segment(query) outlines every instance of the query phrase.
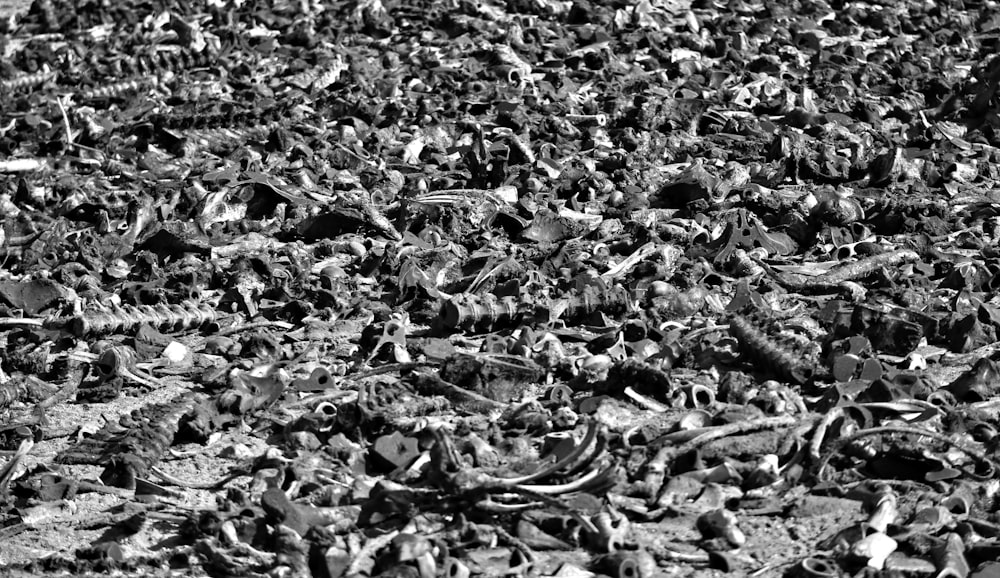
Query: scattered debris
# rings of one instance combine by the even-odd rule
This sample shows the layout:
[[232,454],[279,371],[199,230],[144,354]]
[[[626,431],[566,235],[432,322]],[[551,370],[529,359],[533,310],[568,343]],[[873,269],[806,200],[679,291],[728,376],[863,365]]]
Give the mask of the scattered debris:
[[995,519],[1000,262],[999,21],[991,2],[923,3],[499,2],[73,2],[40,0],[0,4],[3,57],[0,67],[0,384],[4,571],[17,575],[155,575],[376,577],[571,576],[982,576],[996,574],[998,527]]

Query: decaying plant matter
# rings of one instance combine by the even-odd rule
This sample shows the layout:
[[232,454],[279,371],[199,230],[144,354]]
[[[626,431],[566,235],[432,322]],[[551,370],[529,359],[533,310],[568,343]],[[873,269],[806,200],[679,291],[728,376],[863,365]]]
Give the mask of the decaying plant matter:
[[622,576],[990,575],[995,572],[995,501],[1000,263],[999,22],[991,2],[662,2],[525,1],[79,2],[0,2],[0,355],[2,564],[9,573],[339,577]]

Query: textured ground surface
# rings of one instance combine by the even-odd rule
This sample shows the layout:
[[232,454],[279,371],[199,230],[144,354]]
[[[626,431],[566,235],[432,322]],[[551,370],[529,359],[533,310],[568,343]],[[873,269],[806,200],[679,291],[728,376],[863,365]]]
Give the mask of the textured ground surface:
[[1000,522],[995,513],[1000,262],[998,6],[993,2],[567,2],[539,0],[419,2],[98,2],[0,3],[3,57],[0,61],[0,368],[1,444],[7,467],[0,471],[0,566],[14,575],[410,576],[798,576],[803,564],[831,575],[964,575],[995,558]]

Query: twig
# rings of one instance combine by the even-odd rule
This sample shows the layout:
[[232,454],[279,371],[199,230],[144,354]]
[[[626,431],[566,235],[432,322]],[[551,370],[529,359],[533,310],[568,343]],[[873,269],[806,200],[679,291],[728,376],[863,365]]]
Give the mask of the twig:
[[[505,498],[526,497],[555,509],[563,511],[576,520],[585,531],[591,534],[599,533],[592,520],[585,516],[576,508],[553,496],[535,492],[520,486],[501,488],[497,487],[477,488],[477,491],[502,492],[504,493],[492,494],[485,499],[476,503],[477,507],[482,506],[487,510],[497,506],[501,506],[498,512],[503,510],[503,503],[493,501],[492,497]],[[512,504],[508,506],[516,506]]]
[[68,145],[73,145],[74,141],[73,134],[66,110],[62,102],[62,96],[57,96],[56,101],[62,117],[66,134],[66,140]]
[[[68,382],[47,398],[43,399],[36,404],[36,409],[44,411],[63,401],[67,400],[77,392],[78,388],[78,380],[70,379]],[[38,384],[50,385],[48,383],[34,376],[27,376],[28,381]]]
[[624,394],[639,405],[646,409],[660,413],[668,412],[670,408],[667,406],[635,391],[631,386],[627,386],[624,390]]
[[299,400],[286,404],[285,408],[292,409],[296,409],[304,407],[312,407],[320,403],[327,401],[339,401],[342,403],[348,403],[354,400],[346,398],[357,398],[357,391],[334,390],[310,395]]
[[343,144],[332,140],[332,144],[344,152],[352,156],[360,161],[368,164],[372,166],[378,166],[378,163],[372,160],[370,153],[367,158],[360,155]]
[[596,421],[590,421],[586,432],[583,439],[568,455],[552,464],[548,467],[531,474],[519,477],[511,478],[491,478],[490,482],[503,485],[520,485],[543,478],[555,473],[579,458],[594,441],[599,433]]
[[77,483],[79,491],[97,493],[116,496],[124,498],[133,498],[135,494],[134,490],[105,485],[84,480],[79,480]]
[[371,198],[371,193],[366,194],[362,194],[358,197],[361,211],[368,217],[369,224],[375,228],[381,233],[390,239],[397,242],[402,240],[402,236],[396,229],[391,221],[374,204]]
[[39,169],[43,166],[43,162],[37,159],[29,158],[21,158],[19,159],[11,159],[3,161],[0,161],[0,172],[5,173],[10,173],[31,172]]
[[[516,571],[523,571],[525,575],[534,566],[538,559],[536,555],[530,547],[522,541],[505,530],[499,525],[493,527],[498,539],[505,542],[522,553],[525,559],[521,564],[510,569],[513,574]],[[517,575],[523,575],[519,572],[516,572]]]
[[595,126],[602,127],[607,125],[608,120],[606,114],[578,114],[568,113],[563,115],[563,118],[569,122],[577,125],[588,126]]
[[89,151],[98,155],[99,155],[100,159],[94,159],[92,160],[99,163],[106,160],[106,156],[104,152],[98,149],[79,143],[71,142],[70,145],[76,148]]
[[394,363],[359,371],[343,376],[344,378],[361,379],[389,373],[410,371],[419,368],[435,365],[431,362],[423,361],[425,362],[414,362]]
[[508,405],[489,398],[446,381],[442,379],[438,379],[435,385],[447,389],[456,394],[498,410],[503,410],[507,409]]
[[25,318],[8,317],[4,318],[0,318],[0,327],[41,327],[45,325],[45,320],[40,318]]
[[[417,390],[424,394],[443,395],[454,394],[480,404],[493,410],[503,411],[508,408],[508,404],[502,403],[456,385],[444,380],[438,376],[428,372],[422,373],[432,384],[424,387],[417,383]],[[447,394],[441,392],[446,389]]]
[[513,504],[506,504],[493,501],[490,496],[476,503],[477,508],[493,513],[502,514],[507,514],[527,511],[528,510],[544,507],[546,505],[543,501],[528,502]]
[[821,456],[820,452],[823,440],[826,432],[836,419],[844,416],[844,410],[840,407],[835,407],[828,411],[824,417],[818,423],[810,443],[809,450],[809,455],[815,460],[819,460]]
[[845,283],[858,279],[862,279],[883,268],[897,265],[904,262],[919,260],[919,255],[914,251],[905,249],[885,252],[861,259],[857,261],[840,265],[821,275],[811,276],[780,272],[759,258],[753,258],[773,278],[781,285],[787,289],[795,291],[806,291],[810,290],[819,292],[838,289]]
[[657,248],[656,243],[650,242],[640,247],[630,255],[624,259],[619,263],[600,275],[601,279],[608,281],[624,275],[649,256],[656,252]]
[[731,326],[728,324],[720,324],[718,325],[707,326],[693,329],[682,336],[687,340],[692,340],[714,332],[729,331]]
[[234,334],[261,328],[267,328],[274,327],[286,330],[291,329],[293,326],[289,323],[282,321],[263,320],[259,321],[246,323],[218,330],[214,335],[219,336],[228,336]]
[[866,478],[864,479],[842,484],[844,489],[852,489],[862,485],[869,486],[876,484],[884,484],[908,492],[931,492],[936,491],[930,485],[911,480],[899,480],[880,478]]
[[19,534],[33,528],[29,525],[24,523],[17,523],[0,529],[0,539],[6,539],[11,538]]
[[375,564],[373,558],[377,552],[388,546],[399,533],[399,531],[394,530],[382,535],[374,537],[366,541],[353,557],[347,571],[344,575],[349,576],[360,576],[370,574],[365,570],[370,570],[369,565]]
[[573,481],[562,484],[541,484],[519,485],[519,489],[535,492],[548,495],[561,495],[575,492],[586,487],[589,483],[603,475],[608,475],[603,471],[595,469]]
[[767,564],[752,572],[749,576],[754,577],[768,575],[769,573],[773,573],[773,575],[777,575],[777,570],[782,567],[790,566],[795,563],[795,560],[788,560],[784,561]]
[[424,204],[437,205],[452,205],[464,200],[468,200],[476,202],[483,202],[487,201],[491,202],[501,209],[511,209],[511,203],[501,197],[495,190],[485,189],[461,188],[463,189],[447,189],[423,193],[411,198],[410,201]]
[[[661,448],[653,459],[646,464],[647,471],[656,472],[665,472],[668,463],[676,457],[692,451],[712,441],[730,436],[753,432],[780,428],[795,425],[800,421],[794,416],[778,416],[750,421],[741,422],[720,426],[700,435],[680,446],[675,447],[669,446]],[[661,443],[657,439],[654,444]]]
[[647,551],[657,559],[698,564],[707,564],[709,561],[708,553],[704,551],[696,552],[683,552],[658,544],[653,543],[647,547]]
[[498,262],[495,258],[491,258],[487,265],[483,267],[469,286],[467,290],[468,293],[476,293],[483,283],[506,266],[512,261],[512,257]]

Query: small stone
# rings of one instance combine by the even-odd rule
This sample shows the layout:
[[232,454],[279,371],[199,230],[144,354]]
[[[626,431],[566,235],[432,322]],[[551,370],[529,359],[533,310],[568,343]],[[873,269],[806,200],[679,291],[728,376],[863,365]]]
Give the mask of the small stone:
[[190,362],[191,358],[191,352],[186,346],[176,341],[171,341],[164,350],[162,354],[172,365],[181,365],[186,361]]
[[651,297],[658,297],[665,296],[674,292],[676,292],[669,283],[662,281],[655,281],[647,288],[647,295]]
[[738,527],[736,516],[730,511],[723,509],[717,509],[698,516],[696,526],[706,541],[720,538],[729,545],[729,548],[718,548],[723,549],[738,548],[746,543],[746,537]]
[[315,451],[322,447],[322,443],[314,433],[307,431],[296,431],[288,434],[286,444],[289,449],[309,451]]
[[294,530],[300,534],[304,534],[308,529],[308,525],[301,515],[300,511],[295,505],[280,488],[270,488],[264,492],[261,498],[261,506],[267,515],[270,523],[280,523]]
[[390,434],[378,437],[370,451],[372,457],[383,467],[387,466],[393,469],[406,467],[419,455],[418,440],[407,437],[397,431]]
[[874,381],[882,378],[884,373],[881,363],[876,359],[867,359],[863,363],[859,379],[867,381]]
[[243,460],[251,458],[254,455],[251,449],[245,444],[237,442],[222,448],[219,452],[218,456],[222,458],[238,460]]
[[846,353],[852,354],[858,356],[871,352],[871,345],[868,339],[863,336],[852,336],[847,340],[846,345],[847,349]]
[[833,362],[832,373],[835,380],[839,382],[846,382],[852,380],[861,362],[860,358],[856,355],[852,354],[845,354],[837,357]]

